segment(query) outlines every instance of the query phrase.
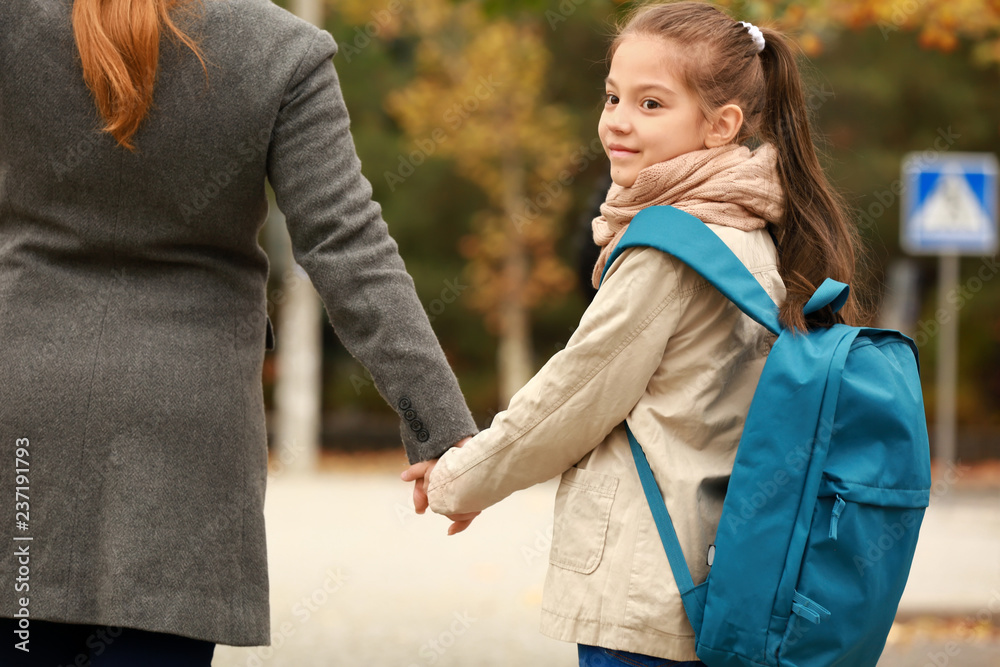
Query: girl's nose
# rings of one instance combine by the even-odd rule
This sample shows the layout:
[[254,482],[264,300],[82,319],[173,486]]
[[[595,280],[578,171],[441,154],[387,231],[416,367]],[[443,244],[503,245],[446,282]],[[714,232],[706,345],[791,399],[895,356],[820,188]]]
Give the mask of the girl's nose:
[[611,131],[617,134],[627,134],[631,129],[631,124],[627,114],[622,108],[618,107],[613,110],[605,112],[604,117],[606,127]]

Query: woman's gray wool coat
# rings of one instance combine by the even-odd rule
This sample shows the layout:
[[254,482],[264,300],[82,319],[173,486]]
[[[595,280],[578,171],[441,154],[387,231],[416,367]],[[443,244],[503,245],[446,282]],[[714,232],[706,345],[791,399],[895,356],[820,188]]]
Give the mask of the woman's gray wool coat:
[[[270,329],[265,306],[268,259],[256,240],[268,210],[264,179],[270,180],[288,224],[295,258],[311,278],[344,345],[371,371],[381,395],[400,413],[402,439],[411,462],[436,456],[476,428],[360,168],[332,58],[337,48],[332,36],[266,0],[204,0],[201,15],[179,21],[204,49],[209,78],[191,51],[163,37],[153,110],[135,137],[137,155],[121,149],[106,132],[83,78],[71,26],[71,0],[2,0],[0,8],[0,495],[7,500],[2,528],[0,616],[13,617],[24,597],[32,619],[127,626],[237,645],[269,644],[268,582],[263,511],[267,459],[261,371]],[[25,442],[29,514],[25,529],[15,525],[15,452]],[[29,547],[28,589],[15,593],[16,548]]]

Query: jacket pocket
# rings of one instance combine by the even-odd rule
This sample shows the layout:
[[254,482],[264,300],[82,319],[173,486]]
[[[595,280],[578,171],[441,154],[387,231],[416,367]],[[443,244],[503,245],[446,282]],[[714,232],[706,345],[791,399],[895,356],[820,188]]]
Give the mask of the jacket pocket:
[[574,467],[563,474],[556,498],[552,546],[549,559],[551,565],[588,575],[596,570],[603,556],[611,511],[618,482],[617,478],[602,473]]

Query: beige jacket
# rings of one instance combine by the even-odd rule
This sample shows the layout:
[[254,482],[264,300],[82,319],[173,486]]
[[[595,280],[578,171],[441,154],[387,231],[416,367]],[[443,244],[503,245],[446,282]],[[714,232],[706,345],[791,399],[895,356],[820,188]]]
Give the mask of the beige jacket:
[[[626,419],[644,449],[672,517],[695,583],[703,582],[708,572],[706,556],[714,537],[745,416],[774,336],[741,312],[694,271],[670,255],[651,248],[631,248],[617,258],[570,341],[512,399],[507,410],[498,414],[490,427],[459,449],[448,450],[430,476],[430,507],[445,514],[482,510],[513,492],[563,474],[556,498],[553,538],[542,606],[541,631],[552,638],[678,660],[695,660],[694,639],[638,477],[622,422]],[[710,224],[778,304],[786,292],[777,271],[775,246],[766,230],[748,232]]]

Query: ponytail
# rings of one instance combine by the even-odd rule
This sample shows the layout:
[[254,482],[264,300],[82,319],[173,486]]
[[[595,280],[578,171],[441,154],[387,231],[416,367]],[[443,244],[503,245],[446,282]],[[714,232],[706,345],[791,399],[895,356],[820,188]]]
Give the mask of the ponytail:
[[723,105],[736,102],[744,112],[744,122],[736,141],[740,143],[753,140],[772,143],[777,151],[780,180],[786,197],[784,218],[773,225],[777,238],[779,273],[786,287],[786,298],[778,313],[784,327],[797,330],[840,323],[859,325],[864,318],[854,284],[846,304],[835,314],[829,306],[805,317],[801,309],[826,277],[850,284],[855,274],[855,261],[861,250],[858,232],[849,220],[843,200],[829,184],[817,158],[797,64],[789,42],[776,30],[763,28],[764,46],[763,51],[745,23],[737,22],[713,5],[699,1],[646,4],[632,12],[610,46],[611,56],[626,35],[639,34],[674,40],[687,55],[680,73],[687,87],[698,95],[706,118]]
[[82,62],[84,79],[106,124],[104,130],[112,135],[121,146],[133,152],[137,149],[130,140],[146,117],[152,105],[159,55],[161,28],[166,27],[173,36],[193,51],[208,74],[198,46],[171,20],[170,10],[191,0],[74,0],[72,18],[74,35]]
[[[786,211],[783,221],[776,228],[779,256],[779,271],[787,291],[779,316],[784,326],[802,330],[807,328],[807,319],[801,310],[815,290],[827,277],[850,284],[854,278],[856,259],[861,247],[856,227],[850,224],[842,198],[830,185],[820,165],[813,142],[799,71],[792,50],[780,33],[764,28],[765,46],[760,55],[763,68],[765,95],[761,109],[759,136],[775,145],[779,158],[779,173],[786,196]],[[837,314],[828,306],[808,317],[809,326],[828,326],[835,323],[860,324],[863,316],[852,284],[851,296]]]

